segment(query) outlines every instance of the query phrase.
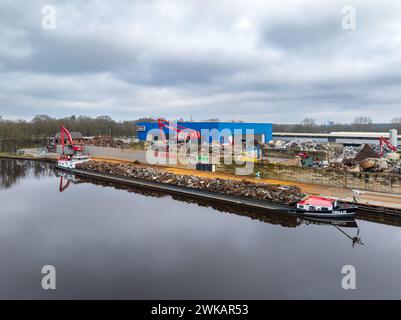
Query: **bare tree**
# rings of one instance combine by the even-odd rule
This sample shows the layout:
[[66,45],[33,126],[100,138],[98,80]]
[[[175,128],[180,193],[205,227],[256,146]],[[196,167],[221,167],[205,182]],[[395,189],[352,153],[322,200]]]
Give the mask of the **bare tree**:
[[[391,123],[394,124],[401,124],[401,117],[395,117],[391,119]],[[0,118],[1,120],[1,116]]]
[[113,121],[111,117],[106,115],[101,115],[103,116],[99,116],[96,118],[97,120],[110,121],[110,122]]
[[372,119],[370,117],[364,116],[360,116],[362,117],[356,117],[353,122],[353,124],[360,125],[367,125],[372,124]]
[[305,118],[302,122],[303,126],[308,127],[312,127],[316,126],[316,122],[314,118]]
[[97,135],[111,135],[120,137],[124,136],[129,137],[136,135],[135,125],[136,121],[121,121],[117,122],[106,116],[103,116],[98,119],[91,118],[86,116],[72,117],[66,117],[58,119],[52,118],[46,115],[39,115],[30,121],[15,121],[4,119],[0,122],[0,135],[5,138],[26,139],[30,139],[33,137],[49,137],[59,132],[61,124],[62,125],[66,126],[71,132],[76,131],[80,132],[84,135],[88,136]]
[[49,121],[54,120],[56,119],[49,117],[51,116],[45,115],[37,115],[32,119],[32,122]]

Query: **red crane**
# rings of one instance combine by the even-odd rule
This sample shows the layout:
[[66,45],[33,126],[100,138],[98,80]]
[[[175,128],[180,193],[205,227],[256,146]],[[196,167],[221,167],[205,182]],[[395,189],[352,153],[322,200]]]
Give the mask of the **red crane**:
[[[166,128],[173,131],[177,133],[177,140],[182,140],[186,141],[190,139],[200,139],[201,136],[199,131],[193,129],[187,128],[178,124],[172,125],[169,122],[162,119],[158,119],[158,125],[161,132],[161,135],[164,143],[166,144],[166,140],[163,128]],[[182,138],[184,139],[180,139],[180,133]]]
[[64,156],[65,140],[65,136],[64,136],[65,134],[67,138],[73,151],[73,154],[75,154],[83,151],[83,147],[80,145],[78,145],[74,144],[72,137],[69,131],[63,126],[61,126],[60,131],[60,137],[62,149],[62,156]]
[[68,188],[70,184],[70,180],[67,179],[67,182],[64,186],[63,180],[63,176],[60,176],[60,180],[59,191],[60,193],[64,191]]
[[379,138],[380,144],[380,157],[383,157],[384,153],[383,145],[386,144],[391,151],[396,152],[397,150],[397,148],[391,144],[388,140],[383,137],[381,137]]

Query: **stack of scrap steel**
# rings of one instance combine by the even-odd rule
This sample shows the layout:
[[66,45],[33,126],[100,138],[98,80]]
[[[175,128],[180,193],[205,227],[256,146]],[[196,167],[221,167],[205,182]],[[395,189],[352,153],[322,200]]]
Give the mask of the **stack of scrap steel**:
[[123,141],[112,138],[114,137],[106,136],[97,136],[87,142],[86,144],[89,145],[104,147],[124,148],[128,148],[131,146],[128,144],[123,142]]
[[273,140],[268,143],[274,148],[279,149],[290,150],[311,151],[322,151],[327,150],[330,148],[325,144],[316,143],[316,142],[312,140],[304,141],[298,141],[294,140],[290,141],[280,140]]
[[[380,152],[379,147],[375,145],[373,146],[366,144],[361,147],[362,148],[346,147],[343,154],[341,162],[340,162],[344,169],[348,169],[352,171],[360,171],[376,173],[383,173],[400,174],[401,172],[400,154],[398,153],[389,151],[380,157],[379,152]],[[331,165],[332,168],[340,169],[338,160],[335,164]]]
[[284,205],[292,205],[298,202],[305,196],[298,187],[290,186],[273,185],[262,183],[256,183],[244,180],[236,180],[215,178],[215,179],[206,178],[192,175],[181,175],[154,168],[146,167],[140,167],[128,164],[119,164],[90,161],[82,164],[77,164],[77,168],[91,171],[141,179],[162,183],[170,184],[198,189],[219,193],[267,201]]
[[344,158],[342,162],[343,165],[349,168],[354,168],[358,164],[354,159],[348,158]]
[[340,158],[351,158],[353,159],[357,155],[361,148],[359,147],[348,146],[344,147],[342,155],[341,154]]

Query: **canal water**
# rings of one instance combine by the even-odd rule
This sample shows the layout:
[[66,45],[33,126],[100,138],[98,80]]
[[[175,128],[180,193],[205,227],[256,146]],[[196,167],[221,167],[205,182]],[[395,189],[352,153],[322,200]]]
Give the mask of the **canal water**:
[[[29,161],[0,160],[0,299],[23,298],[48,299],[59,298],[90,299],[107,298],[144,299],[314,299],[401,298],[401,222],[370,222],[361,217],[344,225],[318,224],[284,214],[269,213],[265,215],[239,208],[224,207],[220,205],[203,203],[156,193],[101,184],[71,176],[61,176],[48,165]],[[41,271],[44,265],[53,265],[56,271],[56,290],[44,290],[41,285],[43,275]],[[342,268],[347,265],[355,267],[355,290],[345,290],[342,286]]]

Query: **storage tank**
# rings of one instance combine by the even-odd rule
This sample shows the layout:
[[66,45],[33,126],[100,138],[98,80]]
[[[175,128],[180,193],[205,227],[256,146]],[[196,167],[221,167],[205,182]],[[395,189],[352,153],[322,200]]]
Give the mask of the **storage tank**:
[[389,140],[392,145],[396,147],[397,147],[398,142],[397,139],[398,132],[397,134],[397,129],[392,129],[389,131],[390,135],[390,140]]

